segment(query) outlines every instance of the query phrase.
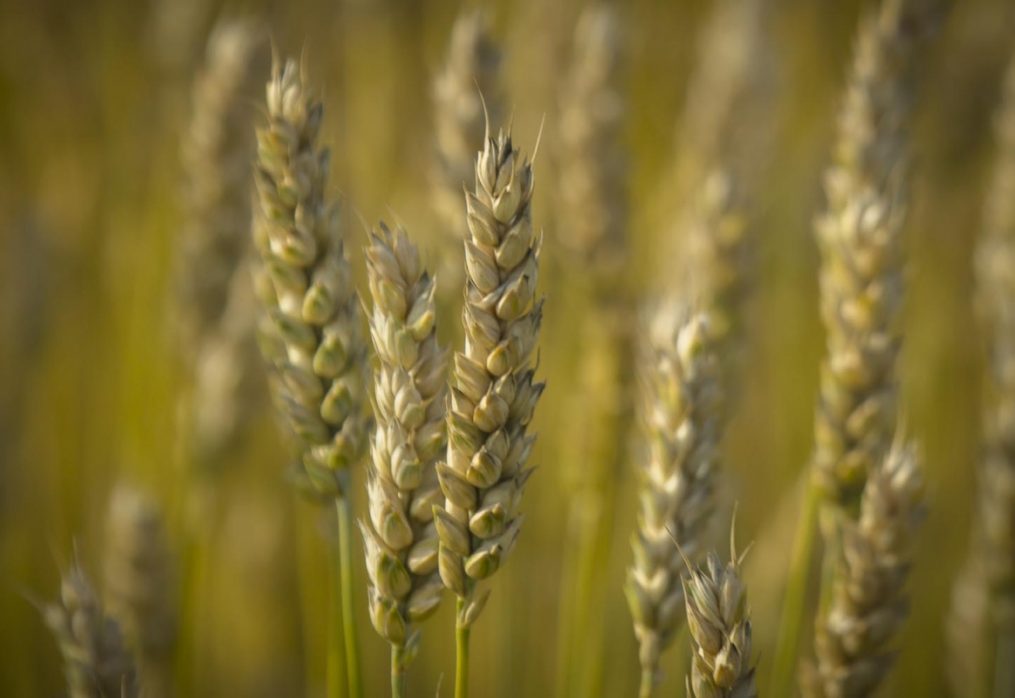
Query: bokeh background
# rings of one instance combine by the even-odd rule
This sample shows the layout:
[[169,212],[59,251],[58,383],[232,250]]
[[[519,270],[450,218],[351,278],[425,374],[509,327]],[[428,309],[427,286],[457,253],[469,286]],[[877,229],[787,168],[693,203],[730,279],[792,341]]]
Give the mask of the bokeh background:
[[[53,597],[75,546],[86,569],[99,577],[109,493],[122,478],[156,493],[174,534],[184,517],[186,494],[179,410],[183,363],[172,325],[173,275],[182,224],[180,138],[190,113],[191,83],[212,25],[231,13],[255,16],[267,26],[278,53],[300,56],[326,104],[324,138],[333,148],[332,190],[342,195],[353,264],[361,270],[367,223],[386,218],[404,222],[433,260],[442,237],[428,197],[433,151],[431,88],[460,4],[446,1],[340,0],[282,3],[194,0],[102,1],[6,0],[0,4],[0,685],[5,696],[50,696],[63,691],[59,654],[32,601]],[[952,9],[924,64],[913,136],[914,177],[907,233],[910,280],[902,364],[906,420],[925,452],[931,505],[912,579],[912,613],[887,695],[946,695],[945,617],[953,580],[964,558],[979,445],[983,352],[973,306],[971,255],[978,233],[992,150],[991,120],[1005,63],[1015,47],[1015,5],[1005,0],[965,0]],[[776,77],[769,96],[776,132],[760,183],[755,282],[750,298],[742,393],[725,445],[724,514],[737,501],[739,539],[756,541],[745,572],[754,614],[760,685],[765,685],[799,492],[797,483],[810,451],[822,334],[817,311],[817,253],[811,231],[854,33],[864,2],[770,0],[765,23]],[[281,476],[292,456],[265,400],[217,475],[214,514],[206,531],[211,567],[181,631],[193,645],[193,695],[322,695],[325,661],[327,512],[297,497]],[[548,244],[544,259],[545,312],[540,371],[549,383],[536,417],[538,472],[526,492],[526,525],[516,552],[494,580],[491,603],[473,632],[473,688],[475,696],[548,696],[555,692],[563,557],[569,489],[562,464],[583,434],[570,392],[576,358],[588,351],[577,328],[592,305],[568,289],[576,278]],[[709,2],[633,0],[618,4],[627,39],[623,87],[628,104],[631,276],[647,297],[674,268],[666,201],[688,79],[696,67],[696,38],[711,9]],[[530,153],[542,125],[534,216],[550,241],[565,220],[554,212],[556,109],[580,1],[507,0],[483,4],[504,54],[503,67],[516,140]],[[631,695],[638,681],[637,653],[621,586],[635,520],[634,462],[618,474],[610,560],[600,571],[609,591],[601,607],[603,695]],[[434,695],[442,676],[447,694],[453,668],[451,603],[424,626],[423,650],[410,672],[414,695]],[[356,568],[368,695],[383,695],[387,685],[387,647],[368,626],[362,564]],[[660,696],[682,692],[685,639],[663,661],[668,674]],[[449,337],[457,317],[441,318]],[[261,116],[256,94],[249,110]]]

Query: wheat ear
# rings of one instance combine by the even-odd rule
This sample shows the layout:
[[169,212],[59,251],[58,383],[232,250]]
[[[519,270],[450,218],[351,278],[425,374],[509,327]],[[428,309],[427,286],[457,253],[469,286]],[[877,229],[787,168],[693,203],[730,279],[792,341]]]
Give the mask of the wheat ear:
[[258,130],[258,161],[256,180],[259,203],[254,230],[255,242],[273,289],[262,297],[272,322],[262,337],[262,350],[275,368],[278,401],[301,444],[303,478],[321,497],[333,497],[338,523],[338,565],[347,678],[352,698],[362,695],[352,586],[351,515],[349,492],[349,468],[361,460],[368,439],[365,405],[366,342],[361,328],[358,302],[344,248],[337,207],[324,198],[330,154],[316,145],[324,107],[307,92],[297,63],[289,59],[283,66],[275,64],[267,88],[268,125]]
[[494,574],[513,548],[522,524],[519,506],[525,484],[532,471],[526,464],[535,437],[526,432],[544,385],[534,382],[534,368],[529,364],[538,338],[542,309],[536,291],[541,236],[532,229],[530,204],[534,186],[531,163],[515,148],[509,134],[501,132],[495,137],[488,137],[476,161],[475,190],[466,194],[468,233],[465,239],[466,285],[463,317],[465,348],[455,354],[451,382],[447,460],[436,467],[446,502],[435,510],[435,521],[440,539],[439,569],[444,585],[458,596],[459,669],[456,675],[456,697],[463,698],[467,689],[467,641],[469,629],[481,611],[488,594],[476,592],[478,583]]
[[467,225],[461,210],[462,191],[474,180],[474,154],[483,147],[488,114],[490,123],[501,123],[503,119],[503,104],[500,72],[501,52],[491,38],[486,17],[481,11],[467,11],[458,16],[452,28],[445,64],[434,80],[432,92],[435,139],[435,156],[432,177],[434,206],[441,221],[441,229],[445,236],[441,272],[442,279],[449,288],[459,289],[464,278],[461,257],[461,241],[466,237]]
[[893,439],[898,391],[896,360],[902,339],[900,316],[904,291],[902,231],[905,215],[908,134],[919,43],[928,23],[927,3],[917,0],[884,0],[878,13],[865,17],[856,44],[852,71],[841,110],[833,163],[825,176],[826,208],[815,223],[820,256],[820,305],[826,333],[826,356],[822,364],[819,407],[816,418],[814,472],[831,501],[855,506],[869,472],[883,459]]
[[[978,646],[994,655],[981,657],[976,667],[982,671],[993,667],[992,676],[972,676],[973,685],[992,686],[994,696],[1008,695],[1015,691],[1015,270],[1015,88],[1015,61],[1014,57],[1010,62],[1003,85],[1001,102],[995,121],[997,157],[985,210],[983,234],[976,254],[979,309],[989,338],[989,402],[985,409],[985,454],[981,462],[970,555],[967,565],[966,593],[956,597],[955,612],[964,616],[972,613],[973,600],[980,599],[978,622],[964,622],[954,628],[962,628],[959,645],[962,651]],[[981,630],[974,639],[968,636],[977,625]]]
[[110,501],[104,559],[104,581],[108,609],[121,623],[135,651],[140,672],[143,677],[146,698],[161,698],[172,695],[172,662],[178,633],[174,562],[170,550],[162,514],[156,505],[141,491],[125,485],[119,485],[114,490]]
[[[827,502],[825,542],[835,544],[834,508],[854,517],[869,473],[883,461],[893,440],[897,417],[898,381],[896,362],[902,339],[901,310],[904,297],[904,258],[902,240],[908,171],[908,142],[915,78],[925,37],[939,18],[932,2],[925,0],[884,0],[877,11],[863,18],[853,56],[853,64],[840,111],[833,161],[825,176],[826,207],[815,223],[820,259],[820,309],[826,333],[826,354],[822,361],[811,473],[813,484],[807,489],[798,528],[773,667],[771,692],[777,696],[788,692],[794,676],[820,507]],[[834,550],[827,552],[825,560],[835,560]]]
[[108,698],[112,696],[136,698],[140,695],[134,659],[127,648],[119,625],[102,607],[91,584],[80,566],[76,562],[62,580],[59,600],[44,607],[43,612],[47,624],[57,640],[63,658],[68,689],[71,698]]
[[262,30],[250,20],[230,20],[217,26],[209,39],[206,62],[194,82],[192,118],[183,138],[182,157],[185,173],[185,224],[181,235],[177,279],[181,345],[190,359],[191,391],[183,412],[188,416],[192,446],[196,462],[205,467],[216,466],[257,402],[258,355],[253,340],[257,306],[250,284],[250,189],[253,172],[250,155],[254,148],[252,100],[267,51]]
[[908,610],[905,587],[912,561],[913,542],[924,513],[922,466],[913,445],[896,444],[888,453],[882,465],[871,473],[862,495],[859,521],[843,524],[840,569],[836,575],[827,612],[818,620],[816,641],[817,665],[804,682],[805,693],[814,696],[852,697],[870,695],[886,676],[894,660],[894,654],[888,649],[904,623]]
[[683,311],[668,307],[657,312],[650,333],[651,342],[643,405],[643,418],[647,434],[648,459],[642,471],[638,527],[632,542],[634,561],[628,572],[625,590],[634,624],[642,670],[641,697],[649,697],[658,678],[660,655],[670,645],[682,622],[683,591],[681,580],[685,565],[673,539],[680,545],[684,555],[695,558],[713,510],[719,439],[721,434],[719,366],[707,318],[700,313],[682,317]]
[[690,575],[682,580],[693,657],[687,695],[692,698],[754,698],[757,694],[751,652],[752,630],[745,586],[741,578],[740,566],[742,559],[737,556],[731,535],[731,560],[724,566],[715,552],[708,552],[704,563],[690,570]]
[[369,523],[363,525],[368,574],[370,579],[370,616],[376,631],[392,645],[392,693],[397,696],[404,695],[404,671],[418,649],[419,635],[413,626],[436,610],[444,588],[438,574],[438,537],[433,521],[433,507],[442,502],[435,466],[446,446],[445,408],[447,352],[440,347],[436,337],[435,281],[422,267],[417,249],[402,229],[391,231],[382,224],[371,236],[366,256],[373,307],[370,319],[371,336],[377,359],[374,375],[374,410],[376,426],[371,444],[372,467],[368,481]]

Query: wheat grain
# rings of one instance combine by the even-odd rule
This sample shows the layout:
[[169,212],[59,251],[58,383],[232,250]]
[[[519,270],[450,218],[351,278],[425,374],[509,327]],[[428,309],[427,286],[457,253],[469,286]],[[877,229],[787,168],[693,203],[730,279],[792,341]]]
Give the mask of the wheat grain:
[[865,17],[857,39],[851,75],[840,114],[834,161],[825,177],[826,208],[815,225],[821,259],[820,278],[820,306],[826,333],[826,356],[822,363],[819,407],[816,415],[814,473],[831,501],[855,505],[869,472],[883,459],[893,437],[898,395],[896,360],[901,342],[901,310],[904,290],[902,237],[907,179],[907,148],[914,73],[919,55],[917,48],[929,22],[928,3],[907,0],[885,0],[876,14]]
[[119,626],[102,608],[92,586],[77,562],[62,579],[60,600],[44,607],[43,612],[47,624],[57,640],[63,659],[69,695],[73,698],[107,698],[114,696],[137,698],[139,690],[134,660],[126,646]]
[[924,513],[922,467],[913,445],[895,443],[880,466],[871,473],[862,495],[859,521],[847,521],[840,527],[842,538],[840,568],[834,579],[829,607],[817,624],[816,644],[817,664],[805,675],[804,686],[807,695],[845,697],[870,695],[890,670],[895,656],[888,649],[904,623],[908,610],[905,586],[912,560],[913,542]]
[[474,181],[474,154],[483,147],[486,123],[501,123],[503,118],[502,95],[500,72],[501,52],[491,38],[486,17],[479,11],[468,11],[457,18],[452,29],[447,56],[443,68],[434,80],[432,92],[436,151],[433,172],[433,200],[445,238],[441,277],[449,288],[459,289],[464,278],[461,257],[462,242],[468,231],[461,204],[463,189]]
[[155,504],[140,491],[120,484],[113,492],[110,502],[104,562],[104,577],[107,606],[111,615],[120,621],[126,635],[131,641],[145,686],[145,698],[155,698],[172,695],[171,673],[174,650],[177,637],[177,614],[174,566],[161,513]]
[[446,447],[445,414],[447,352],[440,347],[436,338],[435,281],[422,267],[417,249],[402,229],[390,231],[382,224],[371,236],[367,254],[369,279],[373,308],[370,318],[371,335],[378,362],[374,376],[374,410],[376,426],[371,444],[372,465],[368,486],[370,523],[362,525],[370,583],[370,615],[376,631],[393,646],[395,664],[392,670],[402,673],[417,651],[419,636],[413,626],[437,609],[443,589],[437,570],[438,540],[433,521],[433,507],[442,501],[435,465]]
[[657,678],[660,656],[670,644],[682,621],[683,591],[680,580],[685,565],[671,537],[675,538],[686,556],[694,560],[713,509],[719,438],[721,434],[719,369],[707,317],[666,306],[656,313],[651,331],[643,410],[648,444],[648,459],[642,472],[638,528],[632,543],[635,560],[629,569],[625,589],[639,645],[639,656],[643,674],[642,696],[648,695]]
[[267,88],[268,126],[258,130],[258,166],[256,172],[259,207],[255,221],[255,241],[274,289],[267,310],[273,322],[274,345],[261,344],[277,370],[279,397],[289,423],[302,444],[302,462],[309,479],[320,494],[344,496],[348,467],[359,461],[366,445],[364,398],[365,345],[351,272],[344,252],[337,207],[324,198],[330,154],[316,145],[324,108],[307,93],[298,65],[291,59],[282,66],[275,64]]
[[703,565],[691,569],[688,577],[682,580],[693,655],[691,674],[688,684],[688,696],[695,698],[751,698],[757,695],[751,658],[752,627],[747,604],[746,589],[741,579],[740,562],[731,540],[731,560],[724,566],[715,552],[709,552]]
[[486,595],[476,596],[476,584],[495,573],[513,548],[522,524],[519,506],[524,487],[532,471],[526,464],[535,436],[525,433],[544,385],[534,382],[530,360],[536,344],[543,310],[536,294],[541,237],[532,229],[530,204],[533,190],[531,163],[515,148],[509,135],[503,132],[488,138],[476,161],[476,189],[466,195],[469,231],[465,241],[466,287],[463,323],[465,330],[465,348],[455,354],[451,382],[447,461],[436,466],[446,502],[434,512],[440,542],[439,571],[444,584],[461,599],[458,623],[464,629],[472,625],[482,608]]
[[188,418],[196,461],[206,467],[216,466],[257,404],[260,390],[257,352],[253,339],[257,305],[250,283],[250,188],[252,175],[251,154],[254,148],[253,125],[255,84],[268,54],[262,30],[248,19],[220,22],[209,39],[206,63],[193,85],[193,116],[183,139],[182,154],[186,177],[185,203],[186,213],[177,265],[178,309],[181,351],[187,358],[191,381],[190,392],[183,410]]

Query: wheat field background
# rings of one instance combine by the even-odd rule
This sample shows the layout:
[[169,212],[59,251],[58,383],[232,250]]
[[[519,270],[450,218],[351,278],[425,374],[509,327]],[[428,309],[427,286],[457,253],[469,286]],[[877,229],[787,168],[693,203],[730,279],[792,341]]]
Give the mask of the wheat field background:
[[[252,16],[265,27],[278,54],[297,56],[326,104],[321,139],[332,148],[331,191],[340,194],[347,251],[363,294],[368,227],[382,217],[407,225],[428,261],[437,261],[444,234],[430,201],[434,138],[432,90],[460,4],[438,0],[342,0],[290,3],[178,0],[61,2],[5,0],[0,8],[0,693],[12,696],[61,695],[61,656],[35,605],[54,596],[75,553],[88,573],[101,578],[110,494],[125,480],[152,493],[166,514],[171,549],[180,556],[189,509],[186,440],[181,430],[187,351],[176,341],[173,304],[186,174],[179,154],[193,104],[191,86],[212,27],[221,16]],[[955,2],[919,67],[919,92],[911,135],[913,173],[904,247],[908,262],[901,374],[903,419],[924,454],[929,506],[910,578],[911,610],[884,695],[949,695],[946,626],[952,587],[966,557],[980,452],[986,347],[974,310],[973,258],[994,154],[992,120],[1006,63],[1015,50],[1015,5],[1005,0]],[[757,185],[759,214],[738,401],[724,437],[718,519],[728,521],[735,502],[740,545],[754,542],[743,569],[753,615],[758,684],[768,685],[804,472],[810,455],[824,335],[818,309],[818,253],[811,224],[822,204],[821,173],[828,162],[856,27],[867,2],[772,0],[764,3],[766,46],[775,73],[765,101],[774,131]],[[582,328],[598,311],[554,236],[569,223],[561,210],[557,118],[573,29],[583,3],[521,0],[482,3],[503,54],[501,67],[514,138],[529,154],[539,139],[533,221],[545,236],[540,286],[545,296],[538,373],[548,384],[530,430],[540,435],[530,462],[538,466],[524,502],[525,528],[472,635],[472,695],[497,697],[583,694],[560,674],[562,609],[576,591],[561,583],[567,558],[568,507],[585,442],[594,440],[575,387],[597,348]],[[200,533],[207,560],[178,628],[186,650],[186,696],[324,695],[329,574],[325,550],[334,536],[327,511],[300,498],[282,477],[293,458],[263,386],[241,431],[210,476],[210,515]],[[622,82],[631,253],[624,272],[637,296],[650,299],[681,266],[670,254],[679,127],[709,2],[618,2],[626,42]],[[605,592],[587,627],[602,646],[575,650],[595,658],[587,695],[635,695],[639,678],[638,653],[623,589],[637,507],[636,445],[609,493],[612,519],[606,562],[595,571]],[[425,627],[419,656],[410,668],[411,695],[452,695],[454,605],[446,601]],[[355,537],[354,576],[366,696],[387,694],[388,646],[369,628],[361,541]],[[661,695],[681,695],[688,665],[685,633],[663,657]],[[439,334],[453,345],[460,334],[457,313],[439,318]],[[365,474],[353,470],[354,509],[365,512]],[[248,100],[253,124],[264,120],[260,88]],[[725,551],[725,527],[710,542]]]

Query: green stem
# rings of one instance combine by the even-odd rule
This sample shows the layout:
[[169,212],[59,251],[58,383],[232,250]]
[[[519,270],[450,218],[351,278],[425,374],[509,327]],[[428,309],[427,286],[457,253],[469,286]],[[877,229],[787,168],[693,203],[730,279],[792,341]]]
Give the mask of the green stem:
[[334,590],[341,588],[342,582],[342,570],[345,565],[338,547],[329,544],[328,551],[330,581],[328,599],[328,635],[326,665],[326,695],[330,698],[341,698],[346,695],[347,681],[345,662],[345,642],[343,636],[344,629],[342,604]]
[[651,670],[642,668],[639,692],[639,698],[651,698],[654,687],[654,672]]
[[352,524],[351,507],[347,496],[336,497],[336,511],[338,523],[338,545],[340,588],[344,644],[349,698],[362,698],[363,694],[359,661],[359,650],[353,598],[351,529]]
[[792,560],[784,596],[782,613],[768,694],[774,696],[793,695],[793,683],[798,657],[801,631],[807,605],[817,529],[818,513],[821,496],[818,488],[808,480],[805,485],[804,501],[794,543]]
[[391,651],[391,698],[404,698],[406,690],[406,684],[404,648],[392,644]]
[[468,698],[469,646],[470,627],[462,624],[461,620],[466,606],[466,600],[459,597],[456,604],[456,657],[455,690],[454,694],[455,698]]
[[997,628],[995,644],[994,677],[993,694],[995,698],[1009,697],[1015,695],[1015,628],[1010,625]]

